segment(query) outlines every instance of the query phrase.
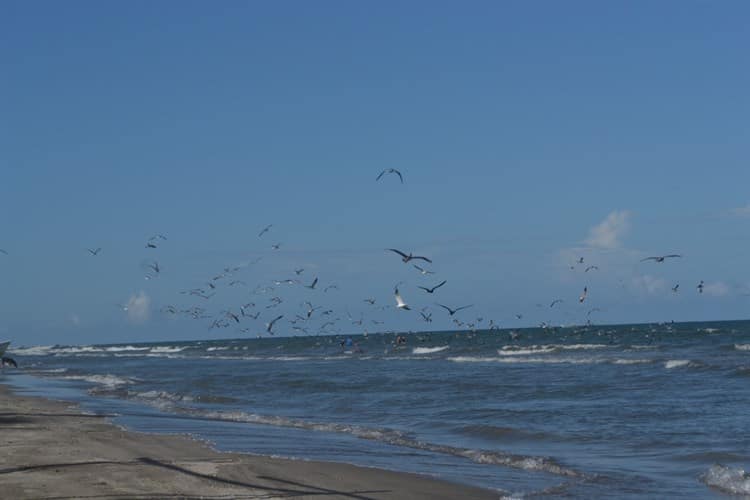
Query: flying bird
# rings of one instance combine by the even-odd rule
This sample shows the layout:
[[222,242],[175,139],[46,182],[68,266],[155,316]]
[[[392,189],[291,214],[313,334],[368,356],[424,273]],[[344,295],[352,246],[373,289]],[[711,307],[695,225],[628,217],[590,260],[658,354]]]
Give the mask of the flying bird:
[[452,309],[449,307],[438,303],[437,305],[447,310],[448,311],[450,316],[452,316],[459,311],[473,306],[473,304],[471,305],[462,306],[455,309]]
[[304,268],[294,269],[295,274],[299,276],[301,274],[304,272]]
[[436,274],[433,271],[427,270],[415,264],[413,264],[414,267],[418,270],[419,270],[422,275]]
[[656,256],[651,256],[640,260],[642,262],[650,260],[653,260],[658,263],[664,262],[666,258],[679,258],[683,256],[679,254],[668,254],[670,255]]
[[556,299],[551,302],[549,307],[551,308],[552,307],[558,303],[560,303],[564,301],[561,299]]
[[271,321],[270,322],[266,324],[266,330],[269,334],[273,335],[272,329],[275,323],[279,320],[283,318],[283,315],[279,315]]
[[258,237],[260,237],[267,232],[268,232],[273,225],[274,224],[271,224],[267,226],[258,234]]
[[584,272],[587,272],[591,270],[597,270],[599,269],[598,266],[592,265],[587,267]]
[[405,303],[398,290],[397,285],[394,290],[395,298],[395,299],[397,303],[397,309],[411,310],[410,309],[410,307]]
[[306,285],[304,286],[311,289],[315,289],[315,288],[318,282],[318,278],[316,277],[310,285]]
[[93,256],[96,256],[101,250],[101,248],[99,247],[97,248],[92,250],[87,248],[88,252]]
[[672,286],[672,290],[675,294],[676,293],[678,292],[679,284],[676,284],[673,288]]
[[698,289],[699,293],[701,293],[702,295],[704,288],[704,282],[702,279],[699,284],[698,284],[696,288]]
[[587,287],[584,287],[583,293],[582,294],[579,298],[579,303],[583,303],[587,296]]
[[431,259],[421,256],[415,256],[411,253],[407,254],[396,249],[387,249],[401,256],[404,263],[408,263],[409,261],[418,259],[423,260],[427,262],[432,263]]
[[275,250],[279,250],[281,245],[281,243],[275,243],[277,244],[272,244],[272,249]]
[[386,174],[395,174],[399,177],[402,184],[403,184],[403,177],[401,173],[397,170],[392,168],[389,168],[384,170],[377,176],[376,181],[378,181]]
[[158,247],[153,243],[149,241],[145,246],[145,248],[149,248],[154,249]]
[[443,281],[437,285],[431,288],[424,287],[420,286],[417,287],[424,290],[428,293],[432,294],[438,288],[439,288],[444,285],[447,281],[445,280]]
[[419,312],[425,322],[432,322],[432,313]]

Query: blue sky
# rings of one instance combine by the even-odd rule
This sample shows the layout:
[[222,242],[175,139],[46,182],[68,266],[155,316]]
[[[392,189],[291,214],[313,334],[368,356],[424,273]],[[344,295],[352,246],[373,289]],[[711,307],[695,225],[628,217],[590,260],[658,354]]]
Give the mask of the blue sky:
[[[346,319],[364,314],[370,330],[448,329],[454,326],[436,303],[476,306],[456,316],[469,323],[479,316],[507,327],[581,323],[590,317],[599,323],[746,318],[750,302],[749,231],[750,69],[746,63],[750,7],[744,2],[471,2],[288,2],[4,2],[0,9],[0,90],[5,97],[0,122],[0,249],[0,335],[20,344],[76,343],[255,336],[276,311],[285,315],[277,334],[295,334],[288,323],[306,299],[336,311],[342,333],[363,330]],[[203,305],[214,315],[254,300],[262,318],[224,329],[208,330],[209,320],[196,321],[158,312],[161,307]],[[245,281],[205,301],[178,292],[202,286],[225,267],[263,259],[228,278]],[[293,276],[303,266],[302,281],[339,286],[326,292],[294,286],[252,296],[255,287]],[[425,277],[383,249],[393,247],[432,257],[435,275]],[[373,310],[362,299],[393,307],[392,286],[401,281],[400,290],[414,311]],[[645,256],[679,252],[685,257],[659,264],[638,262]],[[157,260],[163,269],[158,279],[144,280],[145,260]],[[402,186],[393,175],[374,181],[384,168],[398,168],[406,178]],[[155,249],[144,249],[147,238],[159,232],[169,237]],[[431,297],[415,287],[443,281],[449,282]],[[569,269],[579,255],[600,270]],[[434,321],[426,325],[417,314],[421,306],[432,309]],[[279,308],[265,309],[271,294],[285,299]],[[584,305],[577,300],[585,285],[590,291]],[[275,226],[260,239],[256,235],[267,223]],[[695,292],[700,279],[706,282],[705,294]],[[85,249],[102,247],[94,258]]]

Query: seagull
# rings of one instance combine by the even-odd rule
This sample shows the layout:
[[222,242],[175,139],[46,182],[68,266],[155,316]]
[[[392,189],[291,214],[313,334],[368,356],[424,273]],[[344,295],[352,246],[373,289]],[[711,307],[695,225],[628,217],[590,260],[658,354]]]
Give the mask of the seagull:
[[226,316],[232,319],[237,323],[240,323],[240,320],[238,316],[232,312],[230,311],[226,311]]
[[587,267],[584,272],[587,272],[591,270],[597,270],[599,269],[598,266],[592,265]]
[[698,284],[696,288],[698,289],[699,293],[703,293],[704,286],[704,282],[702,279],[699,284]]
[[582,294],[579,298],[579,303],[583,303],[586,298],[587,294],[587,287],[586,288],[585,286]]
[[427,313],[423,312],[420,312],[420,314],[425,322],[432,322],[432,313],[425,314]]
[[554,300],[553,300],[549,307],[551,308],[552,307],[558,303],[560,303],[564,301],[561,299],[556,299]]
[[397,170],[392,168],[389,168],[384,170],[377,176],[376,181],[379,181],[383,175],[388,174],[397,174],[400,179],[400,180],[403,185],[403,177],[401,173]]
[[165,236],[162,234],[158,234],[151,236],[149,239],[149,241],[153,241],[159,239],[163,240],[167,240],[166,236]]
[[418,270],[419,270],[422,275],[436,274],[433,271],[427,270],[415,264],[413,264],[414,267]]
[[266,325],[266,330],[269,334],[273,335],[272,329],[274,324],[284,316],[280,315],[268,323]]
[[310,285],[306,285],[304,286],[311,289],[315,289],[315,288],[318,282],[318,278],[316,277]]
[[100,246],[99,248],[98,246],[97,248],[93,250],[87,248],[88,252],[91,253],[92,256],[96,256],[101,250]]
[[365,299],[362,301],[369,303],[370,305],[374,305],[376,303],[376,299],[370,298],[366,299]]
[[431,288],[430,288],[419,286],[417,287],[424,290],[428,293],[432,294],[438,288],[444,285],[447,281],[445,280],[443,281],[437,285]]
[[658,256],[651,256],[640,260],[642,262],[650,260],[653,260],[658,263],[664,262],[665,259],[670,258],[679,258],[683,256],[679,254],[668,254],[670,255]]
[[447,306],[438,303],[437,305],[447,310],[448,311],[450,316],[452,316],[459,311],[473,306],[473,304],[471,305],[462,306],[455,309],[452,309]]
[[267,232],[268,232],[273,225],[274,224],[271,224],[267,226],[258,234],[258,237],[260,237]]
[[281,243],[275,243],[277,244],[272,244],[272,249],[275,250],[279,250],[281,245]]
[[407,263],[411,260],[419,259],[431,263],[433,262],[429,259],[425,257],[421,256],[415,256],[411,253],[407,254],[396,249],[387,249],[398,254],[402,257],[402,262]]
[[584,263],[584,259],[583,257],[579,257],[579,258],[577,262],[578,264],[582,264]]
[[679,284],[676,284],[673,288],[672,286],[672,290],[675,294],[676,293],[678,292]]
[[154,249],[158,247],[153,243],[149,241],[147,243],[145,247],[148,248]]
[[394,290],[395,298],[395,299],[397,303],[397,308],[399,309],[410,310],[410,307],[405,303],[398,290],[397,285]]
[[516,319],[520,319],[518,320],[522,319],[523,315],[521,314],[515,314]]
[[304,268],[294,269],[295,274],[299,276],[301,274],[304,272]]
[[328,291],[329,289],[333,289],[338,290],[338,286],[336,284],[332,284],[327,286],[324,288],[324,293]]

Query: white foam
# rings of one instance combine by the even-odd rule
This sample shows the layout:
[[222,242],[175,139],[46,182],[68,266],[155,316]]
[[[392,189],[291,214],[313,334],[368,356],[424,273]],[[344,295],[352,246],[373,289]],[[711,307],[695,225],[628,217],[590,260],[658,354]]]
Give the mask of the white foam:
[[105,348],[104,350],[108,352],[120,352],[141,351],[145,351],[151,349],[148,347],[138,347],[127,345],[129,346],[118,346]]
[[460,363],[472,363],[470,362],[482,363],[495,362],[493,363],[522,364],[526,363],[531,364],[594,364],[607,362],[607,359],[597,358],[546,357],[545,358],[535,357],[499,357],[501,358],[486,357],[458,356],[446,358],[450,361]]
[[228,350],[230,348],[225,346],[226,347],[210,347],[206,349],[207,352],[220,351],[224,350]]
[[654,361],[653,360],[647,359],[614,359],[613,364],[623,365],[640,364],[650,363]]
[[670,369],[688,366],[690,364],[690,360],[668,360],[665,364],[665,369]]
[[150,353],[175,353],[183,351],[187,347],[164,346],[157,346],[150,348]]
[[724,465],[714,464],[701,478],[704,483],[709,486],[734,495],[746,495],[750,494],[750,478],[744,470],[739,468],[733,469]]
[[116,375],[68,375],[59,378],[70,380],[81,380],[110,387],[116,387],[134,383],[133,379],[117,377]]
[[443,351],[449,348],[448,344],[444,346],[432,347],[417,347],[412,350],[412,353],[416,355],[423,354],[429,354]]
[[506,356],[524,355],[528,355],[550,353],[557,351],[554,347],[532,347],[528,349],[513,348],[512,346],[506,346],[497,351],[499,355]]
[[746,351],[750,351],[750,344],[734,344],[734,348],[737,350]]

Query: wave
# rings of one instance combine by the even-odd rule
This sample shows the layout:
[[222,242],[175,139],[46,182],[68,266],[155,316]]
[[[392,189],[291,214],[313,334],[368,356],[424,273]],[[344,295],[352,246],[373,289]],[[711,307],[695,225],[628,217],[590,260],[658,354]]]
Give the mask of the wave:
[[734,349],[737,350],[746,351],[750,351],[750,344],[734,344]]
[[430,347],[417,347],[412,350],[412,353],[416,355],[423,354],[429,354],[443,351],[449,349],[449,346],[445,345],[446,346]]
[[150,347],[137,347],[128,345],[126,346],[120,346],[108,347],[103,350],[106,352],[116,352],[145,351],[150,349]]
[[519,348],[514,348],[511,346],[504,346],[503,348],[497,350],[498,354],[503,356],[522,355],[528,355],[550,353],[557,351],[552,347],[537,347],[533,346],[527,349]]
[[80,380],[113,388],[116,387],[135,383],[135,379],[126,378],[108,374],[106,375],[66,375],[58,378],[69,380]]
[[311,422],[279,416],[266,416],[237,411],[204,411],[196,410],[189,413],[197,417],[225,421],[244,422],[248,423],[345,434],[364,439],[382,442],[390,445],[467,458],[475,463],[497,465],[537,472],[543,472],[570,477],[583,477],[582,473],[557,463],[554,459],[547,457],[527,456],[487,450],[463,448],[425,442],[409,436],[401,431],[384,428],[370,428],[362,426],[346,424]]
[[701,476],[701,480],[708,486],[733,495],[746,495],[750,494],[750,477],[743,469],[737,468],[734,469],[720,464],[714,464],[708,471]]
[[173,346],[157,346],[149,348],[151,353],[177,353],[182,351],[186,349],[186,346],[179,347]]
[[666,369],[670,369],[684,367],[691,365],[691,361],[689,360],[667,360],[664,365]]

